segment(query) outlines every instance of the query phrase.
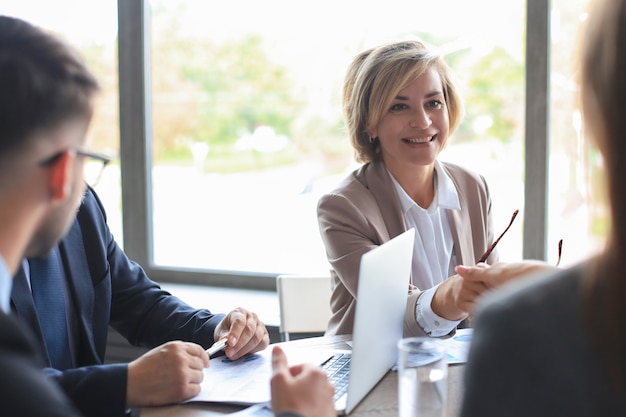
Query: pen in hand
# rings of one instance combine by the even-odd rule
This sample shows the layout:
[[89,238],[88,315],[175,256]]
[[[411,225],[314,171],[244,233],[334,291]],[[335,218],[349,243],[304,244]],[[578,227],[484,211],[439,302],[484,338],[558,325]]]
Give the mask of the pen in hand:
[[214,355],[227,347],[227,339],[223,338],[214,343],[213,345],[206,350],[206,352],[209,356],[210,357]]

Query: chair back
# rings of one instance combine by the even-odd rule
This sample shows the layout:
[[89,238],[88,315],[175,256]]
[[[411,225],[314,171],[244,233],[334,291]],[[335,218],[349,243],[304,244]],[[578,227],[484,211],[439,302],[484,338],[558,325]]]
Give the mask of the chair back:
[[329,276],[284,275],[278,275],[277,280],[277,291],[279,300],[280,318],[280,332],[284,341],[288,341],[291,333],[324,333],[331,314],[330,306],[331,286],[331,280]]

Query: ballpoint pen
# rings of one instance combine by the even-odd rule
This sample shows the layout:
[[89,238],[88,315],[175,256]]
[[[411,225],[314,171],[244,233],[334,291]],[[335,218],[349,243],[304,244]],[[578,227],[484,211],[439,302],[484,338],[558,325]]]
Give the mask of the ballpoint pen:
[[222,350],[226,348],[227,344],[227,339],[223,338],[214,343],[211,347],[209,347],[206,351],[209,356],[212,356]]

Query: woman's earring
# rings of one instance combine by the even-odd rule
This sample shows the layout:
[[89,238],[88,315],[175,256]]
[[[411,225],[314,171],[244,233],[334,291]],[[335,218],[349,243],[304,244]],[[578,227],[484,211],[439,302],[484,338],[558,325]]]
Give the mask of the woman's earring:
[[378,137],[374,137],[370,136],[369,138],[369,142],[372,144],[374,144],[376,142],[377,138]]

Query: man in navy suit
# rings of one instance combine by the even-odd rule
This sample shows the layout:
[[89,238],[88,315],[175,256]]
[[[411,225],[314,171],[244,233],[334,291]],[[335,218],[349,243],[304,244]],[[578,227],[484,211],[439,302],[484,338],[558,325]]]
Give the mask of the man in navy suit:
[[[96,80],[74,51],[57,38],[22,20],[0,15],[0,142],[0,387],[0,408],[2,415],[21,416],[54,416],[73,417],[79,415],[75,407],[59,387],[42,374],[43,359],[30,332],[10,315],[10,294],[13,283],[12,275],[16,273],[24,256],[45,257],[68,230],[85,189],[83,168],[86,159],[100,159],[87,149],[86,134],[93,110],[93,99],[99,88]],[[46,283],[38,283],[38,294],[45,294]]]
[[[163,290],[149,278],[138,264],[130,260],[116,243],[107,225],[104,209],[93,189],[88,188],[72,226],[58,246],[65,286],[70,362],[64,367],[54,366],[54,360],[48,348],[48,374],[57,380],[83,414],[90,416],[125,416],[130,408],[180,402],[198,393],[203,369],[209,362],[204,350],[217,340],[228,336],[226,355],[232,359],[264,349],[269,343],[268,331],[255,314],[240,307],[226,315],[195,309]],[[12,308],[19,319],[35,333],[41,346],[46,348],[46,341],[39,322],[42,314],[37,312],[28,283],[28,265],[24,265],[15,277],[11,298]],[[109,324],[134,345],[155,348],[128,364],[103,364]]]

